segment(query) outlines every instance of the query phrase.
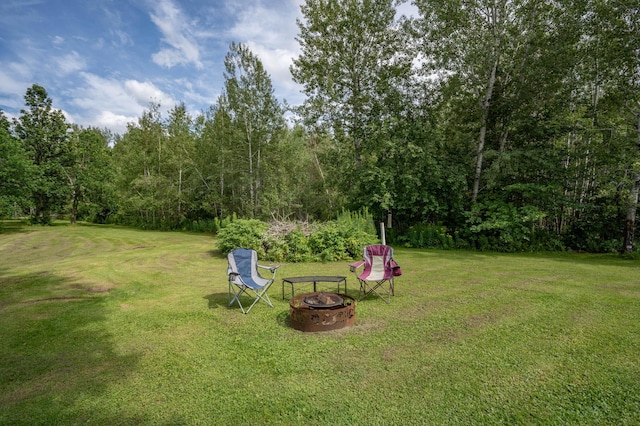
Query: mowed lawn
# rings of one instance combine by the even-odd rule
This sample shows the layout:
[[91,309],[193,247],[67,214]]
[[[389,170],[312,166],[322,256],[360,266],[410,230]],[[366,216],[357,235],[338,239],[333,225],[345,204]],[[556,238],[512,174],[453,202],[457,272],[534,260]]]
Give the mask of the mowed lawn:
[[[58,224],[51,227],[30,227],[5,221],[0,232],[0,425],[214,424],[395,425],[489,424],[618,425],[640,424],[640,262],[611,255],[561,254],[503,254],[394,248],[403,270],[390,305],[372,297],[356,304],[357,322],[348,329],[319,333],[302,333],[289,327],[289,304],[282,296],[279,278],[269,292],[275,308],[259,303],[247,315],[227,306],[227,264],[212,235],[142,231],[120,227]],[[330,263],[282,264],[277,277],[318,274],[347,276],[348,292],[355,297],[358,287],[346,261]],[[297,291],[311,290],[302,284]]]

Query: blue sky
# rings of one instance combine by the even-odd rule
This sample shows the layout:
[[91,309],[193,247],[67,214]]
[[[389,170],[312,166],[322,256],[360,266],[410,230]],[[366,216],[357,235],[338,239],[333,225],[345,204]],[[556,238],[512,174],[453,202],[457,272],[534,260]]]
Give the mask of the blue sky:
[[303,0],[1,0],[0,5],[0,107],[8,117],[16,117],[24,106],[24,93],[34,82],[46,88],[55,108],[63,110],[69,121],[85,126],[107,127],[120,134],[125,131],[127,122],[136,121],[152,100],[161,102],[164,112],[182,101],[194,115],[215,103],[223,86],[224,57],[232,41],[245,44],[260,58],[271,77],[277,97],[294,105],[303,102],[300,88],[291,79],[289,68],[293,57],[299,54],[296,23]]
[[[304,99],[299,86],[292,81],[289,69],[293,58],[299,55],[297,18],[302,18],[300,7],[303,0],[0,0],[0,107],[8,117],[17,117],[24,107],[24,93],[34,82],[45,87],[56,109],[62,110],[70,123],[105,128],[123,134],[128,122],[135,122],[152,101],[161,102],[163,113],[182,101],[194,116],[215,103],[223,87],[224,58],[231,42],[244,43],[260,58],[271,77],[277,99],[298,106]],[[413,7],[406,3],[398,10],[409,16]]]

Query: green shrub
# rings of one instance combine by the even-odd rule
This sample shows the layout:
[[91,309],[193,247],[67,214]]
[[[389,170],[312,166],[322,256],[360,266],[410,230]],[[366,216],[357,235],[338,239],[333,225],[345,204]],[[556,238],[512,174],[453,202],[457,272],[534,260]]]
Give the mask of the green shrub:
[[318,230],[309,236],[309,246],[316,259],[325,262],[340,260],[347,258],[344,239],[334,222],[329,222],[325,224]]
[[225,254],[237,247],[250,248],[256,250],[260,259],[269,261],[306,262],[315,260],[324,262],[351,259],[360,256],[364,246],[378,242],[375,232],[371,233],[365,230],[374,230],[373,222],[367,223],[368,219],[361,214],[353,215],[343,212],[340,220],[332,221],[317,225],[289,223],[273,223],[269,225],[258,220],[242,220],[234,219],[223,225],[218,233],[219,248]]
[[266,251],[262,241],[265,239],[265,233],[268,229],[268,225],[256,219],[243,220],[239,219],[230,222],[219,231],[218,236],[218,243],[221,250],[225,255],[235,248],[250,248],[257,251],[260,258],[266,258]]
[[357,258],[361,255],[363,249],[366,245],[378,243],[379,241],[376,235],[365,232],[359,226],[351,227],[349,223],[339,222],[327,222],[321,226],[318,230],[309,236],[309,245],[313,254],[316,259],[324,262]]
[[217,234],[221,228],[221,221],[216,217],[212,219],[197,220],[185,222],[184,226],[184,230],[193,232],[197,232]]
[[284,235],[285,259],[290,262],[307,262],[312,260],[311,248],[309,246],[308,240],[304,233],[300,230],[296,229]]

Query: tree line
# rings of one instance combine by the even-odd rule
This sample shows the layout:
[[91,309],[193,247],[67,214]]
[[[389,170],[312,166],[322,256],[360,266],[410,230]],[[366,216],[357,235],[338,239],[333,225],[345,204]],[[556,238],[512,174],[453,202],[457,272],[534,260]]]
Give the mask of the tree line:
[[394,0],[305,0],[298,25],[301,54],[293,62],[290,73],[306,95],[302,105],[291,107],[275,98],[272,83],[259,58],[244,45],[232,43],[225,58],[224,87],[216,103],[194,117],[180,103],[163,116],[159,105],[154,103],[121,135],[67,124],[59,110],[54,110],[44,88],[34,84],[25,95],[26,108],[12,123],[0,113],[0,208],[4,217],[29,213],[34,222],[47,223],[53,214],[64,213],[72,218],[164,229],[191,229],[230,216],[268,220],[328,220],[341,211],[367,208],[377,219],[392,224],[389,239],[414,246],[447,246],[506,251],[571,249],[598,252],[634,252],[640,173],[640,8],[630,0],[579,0],[566,4],[549,0],[414,0],[418,16],[398,17]]

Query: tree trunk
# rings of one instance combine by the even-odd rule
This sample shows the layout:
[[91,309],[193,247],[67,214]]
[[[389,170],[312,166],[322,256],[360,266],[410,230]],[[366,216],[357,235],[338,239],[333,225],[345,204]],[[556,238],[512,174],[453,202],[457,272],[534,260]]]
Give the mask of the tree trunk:
[[498,63],[498,58],[496,55],[487,83],[486,92],[484,98],[481,102],[482,116],[480,131],[478,142],[476,162],[472,196],[472,203],[476,202],[479,191],[480,180],[482,171],[483,157],[487,127],[488,115],[495,82]]
[[77,222],[77,214],[79,202],[79,190],[76,188],[74,188],[73,195],[72,203],[72,207],[70,217],[70,224],[75,225]]
[[[627,210],[624,234],[623,253],[625,254],[629,254],[633,253],[635,222],[636,213],[640,190],[640,174],[634,172],[634,181],[631,190],[631,200]],[[637,133],[637,147],[640,152],[640,113],[638,114]]]
[[180,166],[179,171],[178,193],[178,204],[177,208],[178,212],[178,216],[181,216],[181,211],[182,183],[182,175],[183,173],[182,166]]
[[254,155],[252,143],[252,131],[251,126],[248,122],[245,114],[244,118],[245,122],[245,134],[247,141],[248,148],[249,176],[250,205],[250,213],[252,218],[255,217],[255,185],[254,158],[253,160]]

